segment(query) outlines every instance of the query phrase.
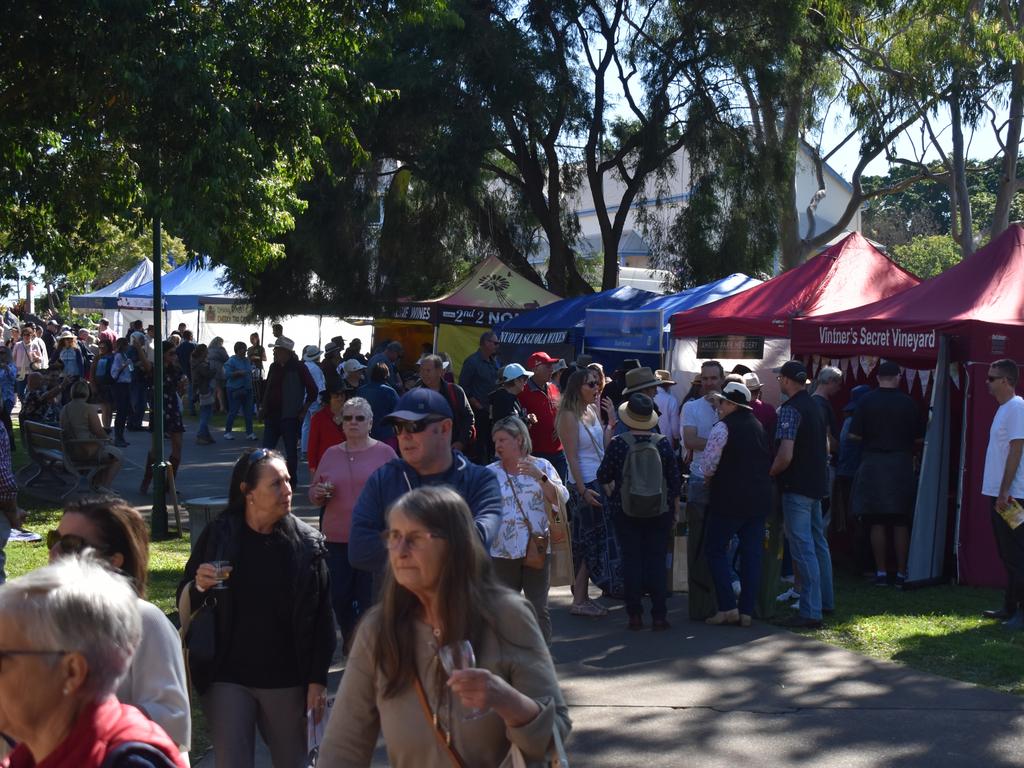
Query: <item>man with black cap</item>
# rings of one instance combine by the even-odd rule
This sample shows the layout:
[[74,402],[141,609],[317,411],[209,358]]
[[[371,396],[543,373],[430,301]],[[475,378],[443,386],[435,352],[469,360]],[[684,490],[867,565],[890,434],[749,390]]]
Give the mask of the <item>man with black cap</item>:
[[527,413],[535,416],[535,421],[529,425],[529,429],[534,456],[546,459],[554,466],[564,484],[567,480],[568,470],[566,458],[562,444],[558,437],[555,426],[560,398],[559,390],[551,380],[554,368],[559,361],[541,350],[530,354],[525,367],[534,374],[517,397]]
[[876,568],[875,585],[885,587],[889,582],[887,564],[887,527],[892,526],[894,547],[897,561],[896,586],[901,587],[905,583],[909,545],[909,527],[913,514],[916,489],[914,466],[914,452],[923,444],[924,424],[920,409],[911,397],[899,389],[900,367],[893,361],[882,361],[877,370],[878,387],[863,396],[853,414],[848,438],[861,441],[861,460],[854,478],[851,499],[854,514],[870,527],[870,540]]
[[451,448],[453,416],[449,403],[437,392],[422,386],[411,390],[400,398],[395,410],[385,418],[396,429],[401,458],[395,459],[381,467],[370,477],[354,508],[348,550],[351,566],[380,575],[386,561],[386,550],[380,536],[385,527],[385,513],[394,501],[407,491],[426,485],[447,485],[459,493],[469,506],[486,550],[501,524],[502,498],[496,475],[487,468],[472,463],[460,452]]
[[831,556],[824,530],[821,501],[828,493],[827,429],[821,410],[813,401],[806,388],[808,381],[804,364],[798,360],[790,360],[777,370],[781,392],[789,398],[779,409],[777,432],[777,451],[769,474],[777,478],[781,492],[785,531],[793,558],[802,580],[798,615],[787,621],[785,625],[803,628],[820,628],[824,612],[831,613],[834,608]]

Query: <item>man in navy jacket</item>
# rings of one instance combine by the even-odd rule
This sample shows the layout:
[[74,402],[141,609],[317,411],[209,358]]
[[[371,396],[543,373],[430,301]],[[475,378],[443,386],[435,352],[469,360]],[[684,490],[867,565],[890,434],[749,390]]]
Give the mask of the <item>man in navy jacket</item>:
[[396,499],[411,489],[426,485],[447,485],[457,491],[466,501],[474,517],[477,530],[487,550],[501,523],[502,498],[496,475],[485,467],[474,464],[458,451],[451,448],[453,415],[447,402],[438,392],[425,388],[415,388],[400,398],[394,411],[385,418],[396,430],[401,458],[393,460],[378,469],[368,480],[354,508],[348,551],[352,567],[380,574],[386,562],[386,550],[380,536],[386,525],[385,513]]

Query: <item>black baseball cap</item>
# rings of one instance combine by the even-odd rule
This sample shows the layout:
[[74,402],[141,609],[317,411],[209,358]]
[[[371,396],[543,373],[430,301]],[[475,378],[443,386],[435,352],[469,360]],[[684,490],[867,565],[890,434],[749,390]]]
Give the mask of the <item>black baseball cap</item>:
[[790,360],[780,367],[773,370],[773,372],[789,379],[803,383],[807,383],[808,379],[806,368],[802,362],[798,360]]

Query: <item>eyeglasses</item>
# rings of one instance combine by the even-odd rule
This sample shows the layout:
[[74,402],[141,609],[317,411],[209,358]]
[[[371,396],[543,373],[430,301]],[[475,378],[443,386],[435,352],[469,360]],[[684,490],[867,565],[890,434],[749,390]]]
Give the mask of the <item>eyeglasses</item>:
[[1000,379],[1007,378],[1004,376],[993,376],[989,375],[988,377],[987,375],[987,380],[990,384],[991,383]]
[[419,434],[426,430],[427,427],[445,420],[445,417],[429,417],[416,421],[411,421],[395,420],[391,423],[398,434]]
[[429,540],[436,540],[445,539],[442,535],[429,531],[413,531],[405,535],[400,531],[389,529],[381,532],[381,538],[387,549],[392,551],[400,550],[404,542],[408,547],[410,551],[416,552],[421,551]]
[[48,551],[58,545],[62,554],[67,555],[76,554],[81,552],[91,545],[80,536],[73,534],[66,534],[62,535],[58,530],[54,529],[47,532],[46,542]]
[[0,650],[0,671],[2,671],[4,661],[9,658],[20,656],[61,656],[66,655],[70,651],[62,650]]
[[366,416],[362,414],[347,414],[342,416],[342,420],[345,422],[355,421],[358,422],[366,422]]

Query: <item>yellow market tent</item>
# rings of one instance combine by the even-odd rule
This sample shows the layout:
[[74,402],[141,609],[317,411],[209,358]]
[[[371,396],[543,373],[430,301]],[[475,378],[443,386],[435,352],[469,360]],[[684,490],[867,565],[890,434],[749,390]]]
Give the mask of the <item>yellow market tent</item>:
[[385,339],[396,339],[402,342],[405,352],[403,367],[413,365],[420,355],[422,343],[432,343],[435,350],[446,352],[451,358],[456,377],[466,357],[477,349],[481,333],[520,314],[556,301],[560,298],[510,269],[497,257],[491,256],[475,267],[466,279],[449,294],[435,299],[400,303],[389,316],[375,321],[374,345]]

